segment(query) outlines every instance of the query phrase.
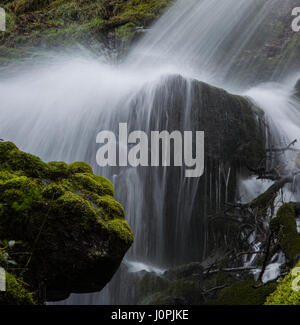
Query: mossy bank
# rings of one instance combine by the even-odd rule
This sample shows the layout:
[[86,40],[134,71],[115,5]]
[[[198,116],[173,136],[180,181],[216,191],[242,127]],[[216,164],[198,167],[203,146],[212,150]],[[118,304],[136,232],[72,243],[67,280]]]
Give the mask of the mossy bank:
[[[90,166],[83,162],[77,162],[69,165],[63,162],[56,162],[44,163],[39,158],[21,151],[12,142],[0,142],[0,216],[1,264],[9,274],[7,279],[17,279],[8,283],[8,290],[6,294],[1,293],[1,302],[5,301],[3,294],[8,298],[7,303],[15,303],[9,296],[14,292],[15,284],[27,283],[23,289],[33,294],[27,297],[27,302],[35,301],[40,302],[47,300],[59,300],[67,297],[72,292],[78,293],[99,291],[104,287],[118,268],[124,255],[133,242],[133,233],[125,220],[123,207],[113,198],[114,192],[113,186],[107,179],[94,174]],[[12,240],[15,245],[8,245]]]
[[300,305],[300,263],[298,263],[295,268],[293,268],[285,278],[281,280],[275,291],[266,299],[265,305]]
[[113,48],[121,44],[130,43],[138,34],[138,27],[147,26],[162,13],[173,0],[104,0],[100,1],[90,0],[48,0],[44,1],[34,0],[8,0],[0,6],[5,8],[7,15],[7,31],[0,34],[0,65],[6,65],[15,60],[22,60],[33,57],[43,56],[43,50],[66,48],[78,43],[98,52],[102,47]]

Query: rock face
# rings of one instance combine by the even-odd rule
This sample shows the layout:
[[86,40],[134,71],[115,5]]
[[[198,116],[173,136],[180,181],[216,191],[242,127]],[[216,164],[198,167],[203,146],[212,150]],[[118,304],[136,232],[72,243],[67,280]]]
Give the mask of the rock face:
[[87,163],[79,162],[68,165],[62,162],[51,162],[47,164],[36,157],[21,151],[12,142],[0,142],[0,240],[13,240],[20,244],[16,245],[12,253],[19,268],[24,268],[22,274],[25,282],[30,284],[30,289],[42,288],[46,294],[38,300],[59,300],[67,297],[71,293],[92,292],[101,290],[111,278],[118,268],[124,255],[133,242],[133,235],[130,228],[125,220],[123,207],[113,199],[114,191],[112,185],[107,179],[93,174],[91,167]]
[[[132,100],[127,118],[130,130],[137,130],[136,126],[147,133],[149,139],[151,130],[165,130],[170,133],[175,130],[184,131],[205,131],[205,172],[202,177],[194,179],[186,179],[183,168],[174,167],[151,169],[152,168],[137,169],[134,175],[139,181],[137,182],[140,196],[139,205],[134,201],[129,207],[133,211],[136,206],[142,206],[142,218],[138,207],[137,213],[130,213],[131,223],[136,227],[134,231],[136,244],[129,258],[145,260],[145,247],[147,247],[147,259],[154,265],[162,265],[166,268],[202,261],[214,253],[220,260],[225,254],[224,250],[246,250],[245,243],[237,222],[223,213],[225,204],[233,204],[239,195],[237,183],[240,176],[249,176],[249,169],[255,169],[265,157],[265,137],[266,133],[263,113],[246,98],[231,94],[223,90],[195,80],[187,79],[179,75],[166,75],[150,89],[144,88]],[[187,292],[183,295],[179,289],[184,282],[192,293],[202,286],[201,282],[183,274],[175,281],[159,277],[154,274],[148,275],[141,285],[138,283],[143,274],[139,274],[134,281],[132,274],[124,269],[109,285],[111,295],[108,303],[117,304],[162,302],[171,303],[201,303],[203,297],[198,293],[193,296]],[[216,279],[202,289],[207,290],[225,283]],[[119,197],[122,202],[130,201],[125,197],[121,198],[123,192],[126,196],[128,191],[124,190]],[[130,288],[130,296],[121,284],[126,282]],[[149,297],[155,293],[160,293],[155,297]]]
[[[223,90],[195,80],[188,80],[178,75],[170,75],[163,78],[161,82],[153,91],[153,99],[148,100],[147,88],[133,99],[133,107],[128,119],[133,126],[137,125],[148,133],[152,130],[166,130],[170,133],[176,130],[204,131],[205,137],[205,174],[198,179],[189,179],[189,186],[181,168],[171,167],[166,170],[161,169],[154,175],[151,169],[139,170],[139,176],[144,182],[143,194],[145,214],[143,221],[146,232],[136,232],[137,242],[147,242],[152,244],[148,251],[149,257],[155,259],[159,250],[161,254],[161,260],[154,261],[158,264],[162,261],[170,266],[184,264],[194,261],[201,261],[204,255],[216,248],[224,247],[224,238],[226,238],[226,247],[236,246],[238,233],[235,224],[226,219],[208,218],[218,214],[221,210],[225,203],[233,203],[237,195],[237,178],[244,173],[249,173],[248,167],[255,168],[265,155],[265,134],[264,113],[243,97],[231,94]],[[156,215],[151,214],[158,199],[163,203],[163,224],[159,230],[155,228]],[[163,180],[164,192],[160,198],[156,197],[156,191],[151,190],[150,184],[155,184],[154,176]],[[157,247],[151,239],[157,236],[158,231],[163,239],[162,247]],[[137,254],[143,255],[144,251],[142,246],[136,248]],[[149,107],[144,104],[145,100]]]

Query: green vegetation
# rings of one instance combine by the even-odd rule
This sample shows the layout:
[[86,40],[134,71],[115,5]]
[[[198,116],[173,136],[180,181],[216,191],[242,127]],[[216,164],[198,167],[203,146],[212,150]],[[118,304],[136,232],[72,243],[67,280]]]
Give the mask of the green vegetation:
[[271,283],[261,286],[255,287],[262,284],[251,281],[243,282],[237,283],[228,288],[222,290],[218,299],[209,303],[209,305],[263,305],[266,299],[276,288],[276,283]]
[[[92,168],[84,162],[77,162],[69,165],[62,162],[55,162],[45,163],[35,156],[21,151],[11,142],[0,142],[0,238],[3,243],[13,240],[21,243],[11,252],[17,255],[9,266],[9,278],[12,295],[17,285],[22,286],[22,278],[27,283],[30,290],[35,291],[39,288],[41,283],[46,283],[47,288],[58,282],[67,292],[73,292],[79,284],[84,287],[77,278],[81,275],[101,269],[102,279],[97,285],[95,291],[102,288],[114,273],[127,250],[133,242],[133,234],[124,217],[124,209],[113,197],[113,186],[107,179],[93,174]],[[31,298],[26,294],[27,288],[20,292],[20,299]],[[8,290],[7,296],[8,302],[12,299]]]
[[279,241],[280,246],[283,251],[290,262],[293,264],[299,259],[300,255],[300,235],[297,231],[296,221],[295,219],[296,215],[295,210],[295,205],[296,204],[292,203],[285,204],[278,210],[277,217],[272,220],[271,219],[270,228],[276,235]]
[[35,302],[33,298],[33,294],[28,292],[25,288],[25,284],[24,283],[21,279],[17,279],[13,274],[7,272],[6,275],[6,291],[4,292],[0,292],[0,305],[31,305],[35,304]]
[[[300,285],[300,280],[299,276],[300,274],[300,270],[298,273],[291,270],[289,274],[281,281],[276,289],[267,299],[265,303],[265,305],[300,305],[300,291],[297,291],[293,290],[293,283],[298,286]],[[300,262],[297,266],[299,268],[300,266]],[[296,281],[298,277],[299,281]]]
[[131,41],[136,33],[136,28],[150,24],[154,19],[158,17],[173,0],[86,0],[15,0],[13,1],[6,1],[4,7],[7,13],[7,31],[4,33],[0,33],[0,64],[7,64],[12,60],[34,57],[42,54],[42,49],[48,49],[72,46],[77,43],[80,43],[91,48],[99,49],[99,43],[108,43],[110,39],[114,39],[118,42],[126,42]]

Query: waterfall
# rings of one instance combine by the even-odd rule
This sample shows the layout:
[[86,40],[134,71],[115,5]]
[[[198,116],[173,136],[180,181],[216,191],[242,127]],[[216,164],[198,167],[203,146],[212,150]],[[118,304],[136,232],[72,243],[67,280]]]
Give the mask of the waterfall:
[[[276,83],[252,86],[258,74],[255,60],[250,58],[236,65],[245,52],[257,44],[265,43],[269,33],[263,33],[265,23],[282,0],[201,0],[177,0],[173,5],[133,48],[121,64],[106,63],[88,56],[73,57],[60,55],[49,64],[45,64],[35,69],[29,69],[21,74],[0,79],[0,120],[1,138],[15,142],[21,149],[40,156],[45,161],[60,160],[68,162],[85,161],[91,164],[95,172],[107,177],[115,184],[117,198],[125,208],[127,219],[135,235],[135,243],[126,256],[124,263],[113,279],[102,292],[88,295],[72,295],[64,304],[87,304],[132,303],[132,292],[136,278],[141,270],[159,273],[169,267],[193,261],[200,261],[205,258],[210,244],[208,224],[206,218],[211,207],[206,201],[201,202],[197,199],[205,194],[218,210],[225,201],[230,199],[229,179],[235,176],[233,168],[222,161],[205,161],[211,167],[206,169],[200,185],[200,179],[186,179],[181,168],[101,168],[96,165],[96,136],[99,131],[105,130],[116,131],[119,122],[127,122],[130,130],[142,130],[148,133],[152,130],[196,130],[192,111],[196,103],[200,108],[205,108],[205,101],[201,99],[202,89],[206,89],[205,84],[195,86],[196,79],[248,97],[268,115],[277,131],[272,133],[280,134],[276,143],[283,145],[296,139],[300,140],[300,128],[298,124],[300,112],[299,99],[294,98],[292,92],[294,84],[281,76],[289,77],[289,66],[280,63],[271,78]],[[248,81],[242,78],[243,72],[255,69]],[[251,182],[250,191],[257,183]],[[287,158],[293,164],[293,155]],[[245,197],[250,196],[247,187]]]
[[[245,56],[246,53],[254,48],[260,48],[273,40],[272,31],[277,28],[269,21],[277,14],[276,9],[286,13],[287,18],[291,15],[290,9],[292,0],[283,1],[279,0],[239,0],[177,0],[171,8],[150,30],[147,34],[132,50],[126,61],[134,67],[147,66],[151,69],[155,66],[175,66],[181,70],[186,71],[189,76],[215,84],[221,87],[232,88],[236,91],[240,86],[252,82],[257,83],[260,65],[256,56]],[[288,73],[291,62],[287,58],[283,58],[273,69],[272,73],[269,77],[273,79],[280,78],[283,72]],[[286,32],[290,31],[290,23]]]

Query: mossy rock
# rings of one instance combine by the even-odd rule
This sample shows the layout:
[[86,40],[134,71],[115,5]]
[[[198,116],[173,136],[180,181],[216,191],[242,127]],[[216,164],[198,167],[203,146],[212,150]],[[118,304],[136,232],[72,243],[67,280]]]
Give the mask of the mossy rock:
[[229,287],[222,290],[218,299],[214,301],[207,303],[207,305],[263,305],[266,299],[276,288],[276,283],[272,283],[266,284],[261,286],[261,283],[250,281],[243,282],[237,283]]
[[296,219],[296,203],[287,203],[280,207],[280,209],[278,210],[276,218],[272,219],[270,223],[270,228],[275,234],[278,239],[280,246],[288,260],[293,266],[300,258],[300,235],[297,230]]
[[[298,263],[294,269],[290,271],[290,272],[278,285],[276,289],[267,299],[265,303],[265,305],[300,305],[300,290],[297,291],[297,288],[293,289],[293,284],[299,288],[300,282],[300,277],[299,279],[300,271],[300,263]],[[298,277],[299,281],[296,281]],[[296,268],[297,266],[298,270]]]
[[198,305],[204,302],[202,291],[203,268],[201,264],[202,263],[195,262],[184,265],[181,265],[170,269],[166,271],[161,275],[150,273],[146,274],[138,284],[138,289],[139,301],[141,304],[152,305]]
[[203,272],[204,270],[202,264],[198,262],[195,262],[191,263],[172,268],[168,270],[164,273],[164,277],[172,281],[180,279],[186,278],[197,275],[198,278],[202,278]]
[[33,298],[33,294],[29,292],[25,289],[25,285],[21,279],[17,279],[13,274],[7,272],[6,275],[6,291],[0,292],[0,305],[32,305],[36,303]]
[[93,173],[92,167],[83,162],[77,162],[69,165],[62,162],[43,163],[39,158],[21,151],[12,142],[0,142],[0,239],[22,241],[19,251],[29,253],[33,255],[29,260],[27,255],[18,254],[16,260],[20,269],[26,265],[29,269],[24,274],[24,281],[30,284],[31,288],[36,288],[42,281],[47,288],[47,299],[55,300],[65,298],[72,292],[86,292],[99,291],[110,279],[117,269],[124,255],[133,242],[133,234],[124,217],[124,209],[113,197],[114,192],[112,184],[106,179]]
[[142,302],[142,304],[153,305],[199,305],[203,303],[203,297],[199,282],[192,279],[181,279],[176,281],[171,282],[166,288],[162,287],[161,290],[151,295],[146,297]]

